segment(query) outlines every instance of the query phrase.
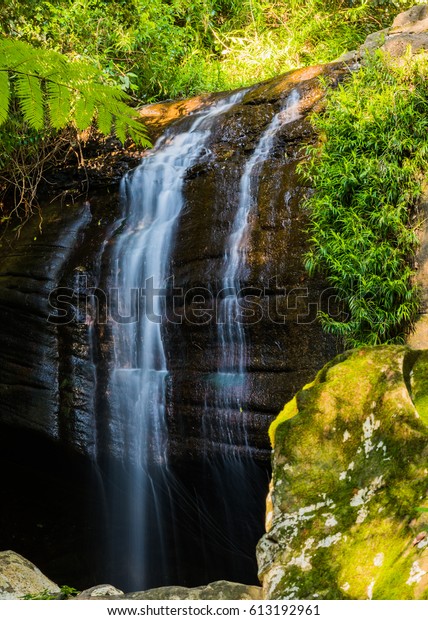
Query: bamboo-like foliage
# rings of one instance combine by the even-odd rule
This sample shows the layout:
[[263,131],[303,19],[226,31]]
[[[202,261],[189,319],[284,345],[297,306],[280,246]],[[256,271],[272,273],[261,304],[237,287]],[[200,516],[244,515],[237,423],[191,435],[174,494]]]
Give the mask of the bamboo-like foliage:
[[311,248],[306,258],[306,267],[310,273],[323,272],[346,304],[347,320],[340,320],[327,314],[320,314],[325,330],[343,338],[348,346],[402,342],[418,313],[419,295],[414,283],[413,257],[418,244],[417,228],[418,220],[417,206],[428,168],[428,63],[426,58],[406,56],[399,65],[379,54],[369,60],[340,87],[329,92],[325,112],[313,117],[313,124],[322,137],[319,144],[307,148],[311,160],[302,168],[315,191],[307,202],[311,215]]
[[63,55],[51,50],[36,48],[22,41],[5,38],[0,38],[0,126],[6,122],[10,113],[12,99],[16,99],[20,109],[24,123],[31,129],[38,131],[48,125],[56,131],[72,124],[79,130],[84,130],[95,121],[100,132],[106,135],[114,133],[123,143],[128,135],[137,143],[145,146],[149,144],[144,126],[138,120],[138,116],[135,110],[127,104],[128,99],[126,94],[118,88],[102,83],[100,72],[88,63],[77,61],[70,61]]

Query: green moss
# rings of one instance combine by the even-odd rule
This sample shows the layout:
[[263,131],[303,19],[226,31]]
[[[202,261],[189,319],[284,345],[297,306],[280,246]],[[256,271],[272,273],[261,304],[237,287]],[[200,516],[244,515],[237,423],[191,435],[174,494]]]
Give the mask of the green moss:
[[410,384],[412,393],[413,401],[418,412],[425,424],[428,424],[428,352],[422,352],[413,366],[410,378]]
[[275,434],[278,427],[280,425],[297,414],[298,412],[296,398],[294,398],[286,404],[283,409],[277,417],[272,423],[269,428],[269,436],[272,447],[274,447],[275,443]]
[[[402,557],[404,549],[403,540],[397,537],[397,528],[401,525],[394,519],[387,519],[376,518],[360,527],[353,530],[347,541],[334,551],[337,559],[341,566],[341,570],[338,576],[341,584],[351,584],[347,594],[353,599],[364,599],[369,597],[386,599],[407,598],[411,592],[411,588],[403,590],[403,575],[409,575],[411,564]],[[346,557],[346,564],[341,560],[342,556]]]
[[[416,413],[404,372],[411,374],[419,356],[405,346],[378,346],[350,351],[329,363],[305,389],[301,390],[285,408],[271,428],[275,442],[273,466],[273,488],[274,520],[267,538],[260,547],[265,555],[259,561],[266,580],[265,586],[272,599],[292,594],[296,598],[311,598],[315,592],[322,598],[422,598],[428,586],[428,548],[412,545],[413,538],[426,528],[427,513],[417,511],[417,507],[426,505],[428,495],[428,427]],[[273,560],[267,557],[266,547],[271,550]],[[283,572],[282,578],[278,581],[279,567]],[[273,586],[268,586],[271,570]]]

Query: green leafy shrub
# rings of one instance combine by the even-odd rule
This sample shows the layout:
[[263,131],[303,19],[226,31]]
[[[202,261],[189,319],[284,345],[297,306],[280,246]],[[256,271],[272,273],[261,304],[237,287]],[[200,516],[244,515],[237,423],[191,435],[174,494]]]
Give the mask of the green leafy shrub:
[[333,60],[345,51],[356,48],[369,33],[390,25],[394,15],[414,4],[416,0],[309,0],[304,3],[294,0],[121,0],[114,2],[107,0],[45,0],[22,3],[15,0],[5,0],[0,7],[0,28],[3,33],[29,42],[34,45],[56,50],[74,58],[86,59],[103,72],[105,77],[145,102],[168,98],[177,98],[204,92],[247,85],[304,65]]
[[40,47],[48,47],[74,58],[87,60],[103,72],[106,80],[117,85],[144,101],[189,95],[206,90],[217,90],[225,86],[219,77],[211,43],[212,36],[207,26],[215,0],[191,2],[187,0],[175,0],[169,3],[162,0],[124,0],[112,3],[106,0],[61,0],[55,3],[43,1],[23,7],[13,0],[7,0],[8,7],[0,10],[0,25],[5,33]]
[[307,202],[311,219],[310,230],[312,247],[306,258],[306,266],[310,274],[322,271],[345,303],[348,316],[343,322],[323,313],[321,319],[325,329],[343,338],[347,346],[358,346],[363,344],[400,343],[417,315],[419,304],[419,293],[413,282],[412,258],[418,243],[416,227],[417,207],[428,165],[428,62],[424,56],[412,58],[408,56],[398,66],[379,53],[369,60],[342,85],[328,92],[325,112],[314,116],[311,121],[321,137],[320,144],[308,147],[309,161],[300,168],[315,190]]
[[[7,119],[0,128],[0,193],[6,186],[8,198],[13,192],[14,212],[24,221],[31,212],[40,178],[46,165],[59,161],[62,151],[76,141],[70,133],[73,124],[79,128],[94,118],[103,133],[113,129],[122,140],[126,131],[138,138],[143,138],[128,105],[161,100],[247,85],[303,65],[332,60],[345,51],[357,47],[369,33],[389,25],[397,12],[413,5],[415,0],[309,0],[303,4],[295,0],[119,0],[115,3],[108,0],[29,0],[24,3],[17,0],[3,0],[0,6],[0,120]],[[29,56],[23,63],[35,70],[33,74],[22,74],[7,61],[7,45],[12,46],[13,54],[26,49]],[[11,216],[9,205],[0,215],[0,223]],[[9,85],[12,95],[9,105],[7,99]],[[21,48],[27,42],[33,47]],[[122,98],[126,92],[131,99]],[[67,129],[58,129],[68,123]]]

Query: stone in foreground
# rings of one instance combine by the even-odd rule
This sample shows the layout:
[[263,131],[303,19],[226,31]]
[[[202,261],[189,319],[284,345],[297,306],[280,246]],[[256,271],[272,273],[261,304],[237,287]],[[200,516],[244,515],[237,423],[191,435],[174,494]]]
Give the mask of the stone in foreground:
[[0,599],[18,599],[27,595],[38,594],[45,591],[51,594],[60,594],[60,589],[57,584],[48,579],[34,564],[20,555],[12,551],[4,551],[0,553]]
[[320,371],[313,382],[301,390],[285,407],[271,427],[271,439],[274,445],[272,490],[268,501],[267,532],[258,545],[259,572],[267,599],[428,599],[428,351],[415,351],[403,346],[379,346],[350,351],[337,357]]
[[120,591],[116,590],[113,586],[96,586],[81,593],[75,598],[80,599],[89,600],[104,599],[127,600],[262,600],[262,589],[259,587],[221,580],[209,584],[197,587],[189,588],[181,586],[168,586],[160,587],[144,591],[140,591],[124,594]]
[[180,586],[169,586],[157,588],[146,591],[128,594],[120,598],[139,600],[262,600],[262,588],[255,586],[251,586],[222,580],[211,583],[207,585],[193,588],[188,588]]
[[76,596],[76,600],[99,600],[103,599],[116,598],[123,595],[124,593],[123,591],[118,589],[114,586],[110,584],[101,584],[90,588],[83,591]]

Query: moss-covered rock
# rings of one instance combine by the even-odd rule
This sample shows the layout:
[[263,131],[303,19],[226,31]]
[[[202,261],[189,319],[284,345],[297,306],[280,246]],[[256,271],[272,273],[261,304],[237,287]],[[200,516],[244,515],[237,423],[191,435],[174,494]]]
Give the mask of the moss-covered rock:
[[319,372],[314,382],[301,390],[271,426],[271,439],[274,445],[271,493],[268,499],[267,532],[258,545],[259,570],[266,598],[279,599],[295,598],[306,599],[428,599],[428,513],[422,509],[428,506],[428,351],[415,351],[403,346],[379,346],[350,351],[337,357]]

